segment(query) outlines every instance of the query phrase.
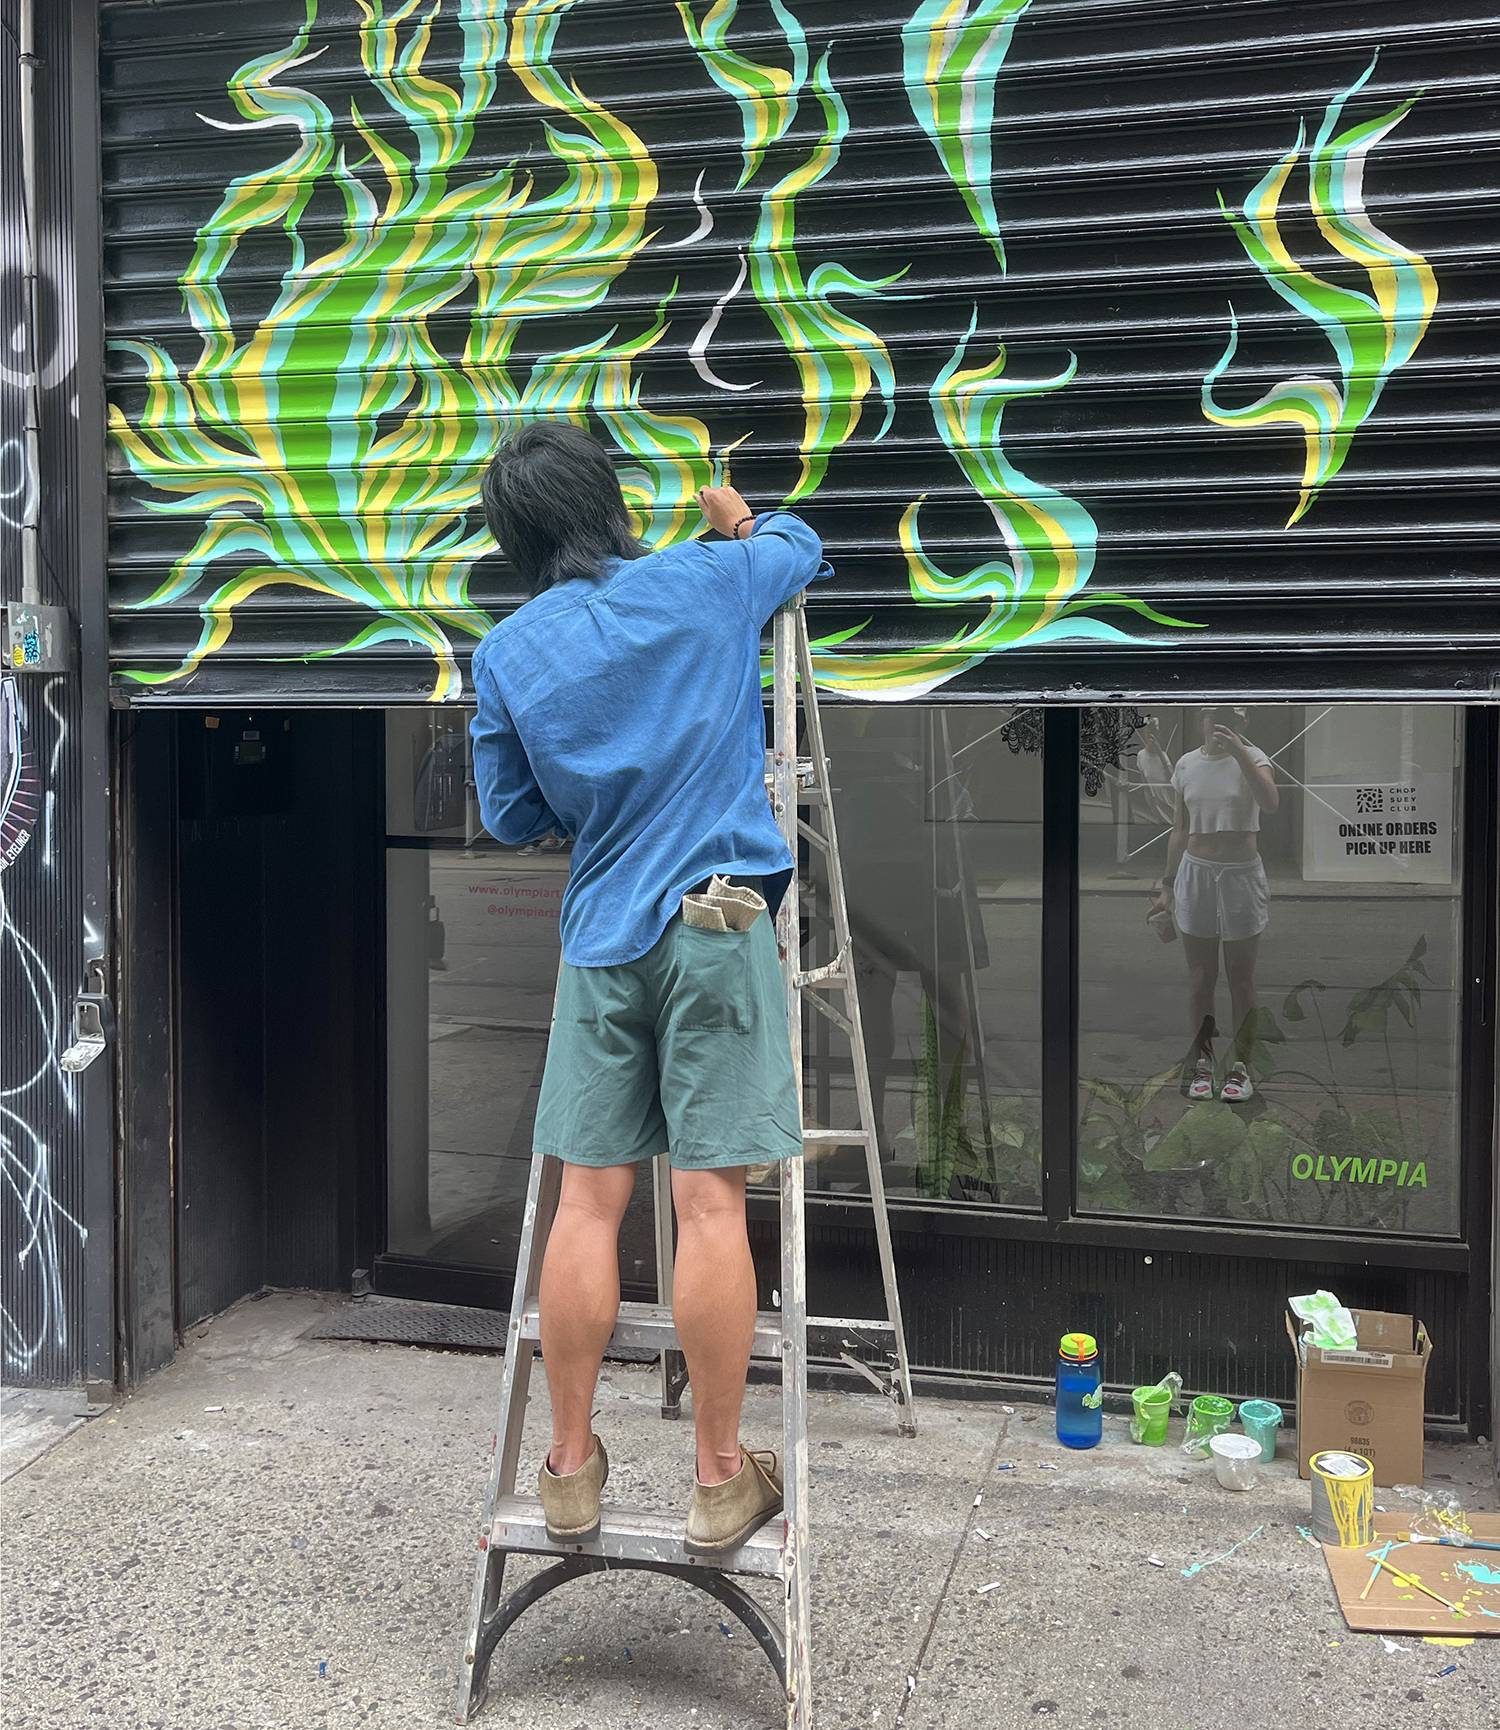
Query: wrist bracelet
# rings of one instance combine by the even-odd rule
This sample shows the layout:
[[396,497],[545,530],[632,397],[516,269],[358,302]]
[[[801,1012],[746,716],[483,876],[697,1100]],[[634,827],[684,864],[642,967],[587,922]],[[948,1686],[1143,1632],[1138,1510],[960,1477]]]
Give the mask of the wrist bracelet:
[[733,526],[731,532],[733,538],[743,538],[738,531],[747,523],[754,525],[755,518],[753,514],[747,514],[736,521]]

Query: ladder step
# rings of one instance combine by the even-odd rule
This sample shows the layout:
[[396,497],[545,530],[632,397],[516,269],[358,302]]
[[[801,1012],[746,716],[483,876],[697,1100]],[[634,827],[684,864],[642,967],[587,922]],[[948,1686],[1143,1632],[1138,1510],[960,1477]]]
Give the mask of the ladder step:
[[870,1133],[862,1129],[837,1129],[812,1128],[803,1130],[804,1145],[821,1146],[836,1146],[845,1145],[868,1146],[871,1140]]
[[[649,1350],[679,1349],[670,1307],[640,1302],[623,1302],[611,1344]],[[894,1328],[888,1319],[874,1320],[808,1317],[805,1325],[811,1341],[821,1332],[835,1336],[833,1345],[842,1344],[849,1336],[893,1334]],[[757,1317],[752,1349],[752,1357],[779,1360],[782,1355],[782,1319],[777,1313],[761,1312]],[[540,1342],[539,1308],[533,1302],[523,1312],[520,1339],[533,1344]]]
[[850,983],[846,970],[839,968],[825,976],[820,969],[812,972],[799,972],[796,978],[796,985],[800,991],[823,990],[843,991],[847,993],[850,989]]
[[[617,1323],[611,1339],[611,1345],[650,1350],[677,1349],[675,1326],[669,1306],[628,1301],[621,1304]],[[781,1319],[779,1315],[763,1312],[757,1315],[752,1356],[780,1359],[782,1347]],[[522,1320],[521,1338],[527,1342],[540,1343],[539,1307],[532,1303],[525,1310]]]
[[706,1571],[776,1577],[781,1573],[784,1521],[774,1517],[734,1552],[709,1558],[690,1552],[685,1545],[684,1514],[666,1515],[603,1506],[599,1535],[585,1542],[556,1543],[548,1537],[540,1500],[513,1496],[498,1499],[490,1539],[492,1547],[510,1552],[553,1556],[588,1555],[623,1562],[652,1562],[702,1568]]

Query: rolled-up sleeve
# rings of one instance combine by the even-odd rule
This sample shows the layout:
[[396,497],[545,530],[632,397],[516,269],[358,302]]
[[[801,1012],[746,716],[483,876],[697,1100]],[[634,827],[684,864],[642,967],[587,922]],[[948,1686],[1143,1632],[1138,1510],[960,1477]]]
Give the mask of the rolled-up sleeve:
[[776,511],[757,517],[750,535],[741,540],[714,544],[712,549],[726,568],[748,612],[757,624],[763,624],[773,613],[809,584],[832,576],[832,567],[823,556],[822,542],[816,532],[792,512]]
[[470,725],[476,787],[483,825],[496,840],[509,845],[523,845],[551,833],[566,834],[565,826],[548,805],[538,785],[522,743],[493,676],[486,664],[477,655],[472,669],[478,708]]

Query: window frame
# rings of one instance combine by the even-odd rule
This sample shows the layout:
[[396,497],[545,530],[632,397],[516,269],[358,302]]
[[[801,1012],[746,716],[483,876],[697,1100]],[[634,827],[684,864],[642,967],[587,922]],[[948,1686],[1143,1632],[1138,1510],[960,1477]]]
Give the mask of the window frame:
[[[1460,1227],[1453,1235],[1339,1230],[1288,1223],[1242,1224],[1156,1216],[1091,1213],[1079,1208],[1077,1186],[1078,977],[1081,834],[1078,771],[1081,708],[1048,705],[1043,712],[1042,992],[1041,996],[1043,1165],[1041,1210],[892,1196],[887,1202],[894,1228],[999,1239],[1257,1256],[1289,1261],[1348,1260],[1352,1252],[1371,1265],[1465,1274],[1488,1271],[1492,1178],[1487,1154],[1493,1133],[1496,1056],[1495,987],[1498,765],[1500,761],[1500,708],[1478,705],[1465,708],[1463,718],[1459,1029]],[[806,1204],[824,1223],[857,1228],[870,1219],[867,1198],[809,1191]],[[776,1197],[751,1194],[753,1217],[775,1218]],[[1291,701],[1245,694],[1243,701]]]

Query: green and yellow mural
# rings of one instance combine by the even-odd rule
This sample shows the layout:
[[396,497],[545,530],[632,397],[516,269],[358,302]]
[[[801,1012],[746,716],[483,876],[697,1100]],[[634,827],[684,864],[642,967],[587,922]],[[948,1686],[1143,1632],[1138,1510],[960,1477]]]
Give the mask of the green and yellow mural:
[[[1301,121],[1294,145],[1273,163],[1235,211],[1220,191],[1219,204],[1249,259],[1285,304],[1315,323],[1333,350],[1339,378],[1299,376],[1280,381],[1254,402],[1237,408],[1221,405],[1214,390],[1235,359],[1240,334],[1232,306],[1227,346],[1202,383],[1203,413],[1216,424],[1240,429],[1289,424],[1303,437],[1305,454],[1301,485],[1287,527],[1301,519],[1344,466],[1357,431],[1368,421],[1392,375],[1412,358],[1427,331],[1437,304],[1437,284],[1428,260],[1376,228],[1364,206],[1364,179],[1369,153],[1407,116],[1417,98],[1412,95],[1383,114],[1341,125],[1346,107],[1376,71],[1377,55],[1350,87],[1327,104],[1310,147]],[[1369,281],[1367,289],[1343,284],[1296,259],[1282,231],[1282,202],[1299,164],[1305,173],[1308,202],[1319,233],[1336,255],[1357,267]]]
[[[829,687],[882,701],[916,697],[1015,647],[1183,645],[1202,623],[1131,588],[1141,560],[1104,588],[1109,552],[1087,490],[1068,483],[1062,433],[1033,456],[1020,446],[1086,418],[1088,375],[1108,358],[1053,337],[1013,342],[1006,327],[1014,239],[997,185],[1016,50],[1042,10],[1030,0],[920,0],[882,24],[837,29],[814,0],[662,0],[630,9],[654,50],[631,65],[589,47],[622,13],[591,0],[354,0],[321,17],[319,0],[303,0],[286,41],[235,69],[225,88],[235,117],[205,124],[256,165],[226,178],[176,277],[185,322],[179,333],[117,332],[113,442],[147,515],[185,524],[168,565],[122,603],[127,615],[165,620],[192,638],[122,672],[137,689],[182,688],[272,608],[297,603],[334,633],[329,641],[285,645],[288,669],[389,652],[426,657],[433,700],[462,699],[464,658],[508,599],[478,506],[480,474],[502,426],[531,416],[565,416],[618,446],[629,500],[648,544],[668,545],[702,531],[693,495],[706,482],[735,478],[756,502],[810,507],[838,563],[842,545],[881,562],[884,598],[860,596],[818,642],[819,675]],[[1293,376],[1241,409],[1219,400],[1239,344],[1238,325],[1202,384],[1202,411],[1220,427],[1293,425],[1308,451],[1294,523],[1338,472],[1391,375],[1416,351],[1436,304],[1431,267],[1376,228],[1363,208],[1363,164],[1415,99],[1368,120],[1344,119],[1374,67],[1327,105],[1304,165],[1318,230],[1369,284],[1355,290],[1298,262],[1278,226],[1286,186],[1304,156],[1304,134],[1226,218],[1269,289],[1317,324],[1335,350],[1338,380]],[[938,240],[881,219],[860,167],[890,130],[914,139],[910,170],[944,212]],[[871,55],[889,41],[895,69],[872,104]],[[274,286],[245,262],[278,248]]]

